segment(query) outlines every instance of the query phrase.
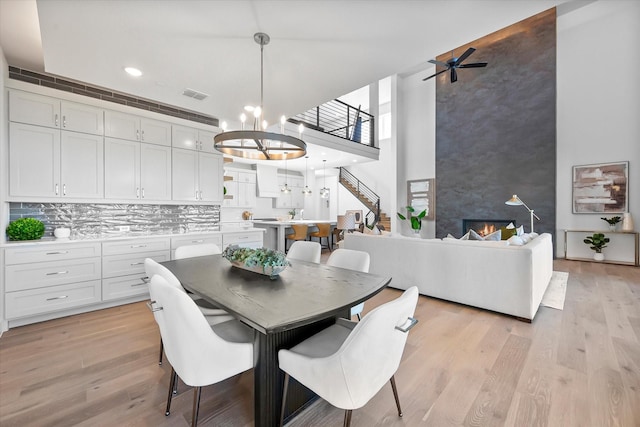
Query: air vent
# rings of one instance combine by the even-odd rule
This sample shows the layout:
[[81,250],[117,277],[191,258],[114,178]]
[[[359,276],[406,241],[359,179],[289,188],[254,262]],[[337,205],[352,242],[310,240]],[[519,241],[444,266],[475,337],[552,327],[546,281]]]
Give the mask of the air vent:
[[196,91],[188,88],[183,91],[183,95],[189,97],[199,100],[203,100],[208,97],[208,95],[204,93]]

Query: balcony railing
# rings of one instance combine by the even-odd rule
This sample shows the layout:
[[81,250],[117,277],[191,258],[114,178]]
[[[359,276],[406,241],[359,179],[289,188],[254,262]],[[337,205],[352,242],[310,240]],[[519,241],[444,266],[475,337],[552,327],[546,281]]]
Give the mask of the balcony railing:
[[373,116],[339,100],[335,99],[290,118],[289,121],[297,124],[302,123],[305,127],[339,137],[354,142],[374,147],[374,139],[375,121]]

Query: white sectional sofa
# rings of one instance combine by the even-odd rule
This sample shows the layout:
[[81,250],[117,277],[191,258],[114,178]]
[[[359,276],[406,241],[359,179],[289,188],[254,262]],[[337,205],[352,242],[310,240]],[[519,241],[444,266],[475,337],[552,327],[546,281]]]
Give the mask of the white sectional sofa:
[[342,248],[366,251],[371,255],[370,273],[392,276],[391,286],[402,290],[416,285],[421,294],[515,316],[530,321],[534,318],[553,272],[553,255],[551,234],[544,233],[522,246],[509,245],[506,241],[499,242],[447,239],[422,239],[391,235],[368,235],[357,233],[346,234]]

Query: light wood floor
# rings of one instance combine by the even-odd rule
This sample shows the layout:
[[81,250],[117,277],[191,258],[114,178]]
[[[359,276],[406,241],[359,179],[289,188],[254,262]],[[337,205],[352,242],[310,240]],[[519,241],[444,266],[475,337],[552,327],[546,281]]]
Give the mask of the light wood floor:
[[[570,272],[564,311],[541,307],[532,325],[506,316],[421,296],[415,315],[421,322],[411,331],[401,366],[396,377],[405,418],[398,419],[390,387],[385,387],[365,407],[353,412],[352,426],[640,426],[640,268],[574,261],[556,260],[555,270]],[[0,426],[187,426],[190,420],[192,392],[181,384],[170,417],[163,416],[170,369],[167,363],[157,366],[159,334],[151,314],[142,302],[125,306],[12,329],[0,337]],[[204,390],[199,419],[203,426],[253,426],[251,371]],[[319,401],[289,425],[296,426],[341,426],[343,412]],[[399,291],[388,289],[366,304],[365,311],[397,296]]]

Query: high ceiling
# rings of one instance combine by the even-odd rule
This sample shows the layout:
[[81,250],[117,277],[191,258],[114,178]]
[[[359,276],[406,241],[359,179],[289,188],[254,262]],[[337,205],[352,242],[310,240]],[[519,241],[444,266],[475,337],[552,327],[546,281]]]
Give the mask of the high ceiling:
[[[244,105],[258,105],[260,100],[260,49],[252,34],[262,31],[270,35],[271,41],[264,49],[264,103],[266,119],[273,124],[281,114],[294,115],[388,76],[425,69],[425,77],[434,70],[426,61],[454,48],[566,1],[560,0],[486,0],[482,1],[430,0],[382,0],[368,1],[350,0],[278,1],[262,0],[200,1],[182,0],[0,0],[0,44],[10,65],[50,73],[211,115],[230,123],[236,121]],[[200,102],[181,95],[186,87],[210,95]],[[145,74],[134,79],[123,71],[125,66],[136,66]]]

